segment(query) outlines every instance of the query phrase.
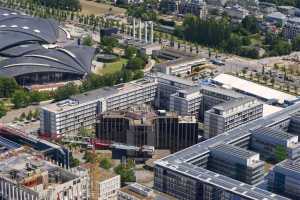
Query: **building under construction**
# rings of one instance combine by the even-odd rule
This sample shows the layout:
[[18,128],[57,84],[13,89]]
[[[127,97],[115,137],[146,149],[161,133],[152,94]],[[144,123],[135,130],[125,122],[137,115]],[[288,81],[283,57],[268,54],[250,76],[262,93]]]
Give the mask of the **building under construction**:
[[5,200],[60,200],[83,199],[87,199],[81,195],[87,194],[83,191],[85,188],[81,177],[74,174],[50,162],[45,160],[42,154],[27,147],[20,147],[5,151],[0,154],[0,199]]

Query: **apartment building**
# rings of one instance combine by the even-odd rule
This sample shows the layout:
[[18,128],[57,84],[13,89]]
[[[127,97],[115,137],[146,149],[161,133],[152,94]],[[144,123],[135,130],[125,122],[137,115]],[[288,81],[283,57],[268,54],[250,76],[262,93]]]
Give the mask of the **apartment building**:
[[227,102],[222,103],[215,106],[210,110],[205,112],[204,119],[204,137],[208,139],[234,128],[250,121],[254,120],[263,116],[263,104],[256,99],[251,97],[246,97],[242,98],[238,98],[234,100]]
[[54,164],[42,159],[42,155],[30,149],[23,147],[11,150],[0,155],[0,199],[19,200],[53,200],[62,199],[66,200],[79,199],[87,199],[85,190],[83,178],[82,176],[78,176]]
[[268,180],[268,188],[275,193],[282,195],[284,195],[292,199],[300,199],[300,163],[299,161],[291,160],[286,160],[282,162],[281,162],[273,167],[272,171],[269,174],[267,178]]
[[41,108],[40,117],[41,132],[52,137],[60,137],[66,134],[76,134],[81,127],[92,128],[95,126],[96,119],[96,115],[102,112],[113,110],[119,110],[128,108],[130,105],[148,103],[153,101],[156,95],[157,89],[157,83],[155,80],[139,79],[139,80],[117,85],[110,87],[106,87],[91,91],[71,97],[71,98],[63,101],[45,106]]
[[170,111],[171,111],[175,112],[180,115],[192,115],[196,117],[197,118],[199,117],[202,100],[203,96],[200,92],[200,88],[198,87],[192,87],[192,88],[184,90],[179,90],[175,93],[171,95],[170,100],[170,107],[169,105]]
[[96,125],[96,137],[103,140],[108,140],[135,146],[142,146],[146,145],[161,149],[169,149],[172,151],[177,151],[190,146],[198,142],[198,124],[195,117],[191,116],[178,116],[177,114],[161,110],[156,112],[146,107],[138,106],[140,107],[134,107],[126,111],[105,112],[99,115]]
[[276,152],[279,146],[286,150],[287,157],[291,159],[296,159],[300,157],[300,144],[298,141],[298,136],[294,135],[293,135],[282,130],[269,127],[261,127],[250,131],[252,132],[251,146],[251,150],[252,149],[260,153],[263,158],[276,160]]
[[225,175],[232,178],[252,185],[262,181],[264,174],[264,162],[260,160],[259,154],[242,148],[231,145],[225,144],[221,144],[210,148],[210,152],[211,151],[208,163],[208,169],[209,169],[217,173]]

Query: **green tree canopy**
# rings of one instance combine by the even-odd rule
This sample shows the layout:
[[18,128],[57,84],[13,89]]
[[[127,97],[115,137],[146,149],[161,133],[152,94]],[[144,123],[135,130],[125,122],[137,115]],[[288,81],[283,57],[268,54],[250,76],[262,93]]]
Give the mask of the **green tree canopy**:
[[287,159],[288,155],[286,149],[285,150],[284,146],[280,145],[277,145],[275,149],[275,158],[277,162],[280,162],[286,159]]
[[89,34],[87,37],[86,35],[83,39],[83,40],[82,44],[88,46],[92,46],[93,44],[93,40],[91,36]]
[[133,58],[137,53],[137,49],[134,47],[128,46],[127,48],[126,46],[125,53],[125,57],[129,59]]
[[139,57],[135,57],[135,58],[130,59],[127,64],[126,67],[128,69],[134,70],[143,69],[145,65],[144,61],[143,59]]
[[1,118],[6,115],[7,111],[7,109],[3,101],[0,101],[0,118]]
[[107,158],[103,158],[100,162],[100,167],[101,167],[108,170],[109,169],[113,166],[112,165],[111,160]]
[[69,98],[71,96],[79,93],[79,90],[77,86],[73,83],[67,83],[66,85],[57,89],[55,95],[55,100],[60,101],[58,100],[63,100]]
[[15,107],[16,108],[20,108],[28,106],[30,103],[30,97],[27,92],[26,92],[23,90],[16,90],[13,94],[11,100]]
[[16,79],[5,77],[0,77],[0,97],[11,97],[11,96],[16,89],[19,89],[19,87],[16,81],[14,80]]

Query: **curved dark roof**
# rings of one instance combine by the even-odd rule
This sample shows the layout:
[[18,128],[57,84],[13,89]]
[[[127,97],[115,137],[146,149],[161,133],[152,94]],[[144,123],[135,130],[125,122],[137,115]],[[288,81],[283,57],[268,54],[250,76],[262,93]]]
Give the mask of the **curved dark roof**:
[[94,53],[95,50],[93,48],[84,46],[73,46],[64,48],[50,49],[40,48],[36,50],[32,50],[27,52],[19,57],[4,60],[0,62],[0,76],[16,77],[22,75],[35,73],[46,72],[58,72],[75,74],[82,75],[90,73],[91,69],[91,64]]
[[23,44],[33,43],[31,42],[46,44],[51,44],[56,42],[59,35],[59,24],[55,20],[49,19],[44,19],[25,15],[19,12],[3,8],[0,8],[0,55],[4,55],[1,52],[8,49]]

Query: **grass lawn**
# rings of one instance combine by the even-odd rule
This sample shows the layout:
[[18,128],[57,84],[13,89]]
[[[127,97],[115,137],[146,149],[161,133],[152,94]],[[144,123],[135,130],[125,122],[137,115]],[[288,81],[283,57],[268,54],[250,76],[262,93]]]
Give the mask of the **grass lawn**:
[[97,16],[97,15],[112,14],[117,14],[115,15],[121,14],[125,14],[126,10],[122,8],[115,7],[115,6],[102,3],[98,3],[94,1],[84,0],[80,0],[81,6],[82,8],[81,13],[83,14],[87,14],[89,15],[93,14]]
[[96,73],[104,75],[105,74],[110,74],[120,71],[122,68],[123,64],[127,64],[128,60],[124,58],[120,58],[120,59],[114,62],[110,63],[105,63],[103,69],[100,70]]

